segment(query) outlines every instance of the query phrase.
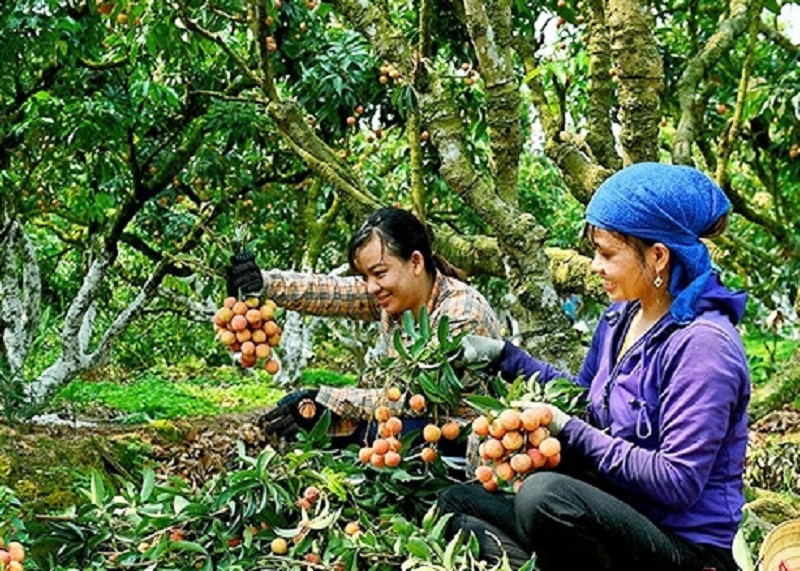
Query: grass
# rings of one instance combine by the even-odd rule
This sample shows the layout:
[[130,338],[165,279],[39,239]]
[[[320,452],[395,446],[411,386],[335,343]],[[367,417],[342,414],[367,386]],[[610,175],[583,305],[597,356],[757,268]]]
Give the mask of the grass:
[[187,374],[185,369],[177,367],[145,371],[123,382],[108,380],[74,380],[59,391],[53,404],[68,404],[78,412],[91,415],[99,410],[105,410],[128,421],[143,421],[240,412],[273,404],[285,394],[285,390],[275,385],[266,373],[242,374],[232,367],[209,369],[198,375]]

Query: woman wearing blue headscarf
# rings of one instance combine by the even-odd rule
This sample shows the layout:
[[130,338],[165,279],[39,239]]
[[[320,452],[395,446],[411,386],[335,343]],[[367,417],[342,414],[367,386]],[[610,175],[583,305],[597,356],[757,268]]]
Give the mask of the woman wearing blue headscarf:
[[588,207],[586,234],[596,249],[592,269],[601,277],[612,303],[601,320],[580,373],[574,377],[536,359],[510,344],[473,336],[465,338],[465,359],[489,361],[509,379],[538,373],[540,383],[565,377],[588,389],[589,404],[585,417],[571,416],[548,404],[555,418],[549,428],[561,440],[563,464],[574,469],[530,474],[516,496],[490,493],[473,483],[452,487],[438,501],[443,512],[453,514],[449,529],[475,531],[485,557],[498,557],[498,540],[517,567],[536,554],[536,567],[542,571],[582,569],[736,570],[731,548],[741,517],[750,381],[743,347],[735,326],[743,315],[746,296],[725,289],[712,269],[708,250],[699,238],[718,234],[724,227],[731,204],[717,185],[696,169],[643,162],[614,174],[598,188]]

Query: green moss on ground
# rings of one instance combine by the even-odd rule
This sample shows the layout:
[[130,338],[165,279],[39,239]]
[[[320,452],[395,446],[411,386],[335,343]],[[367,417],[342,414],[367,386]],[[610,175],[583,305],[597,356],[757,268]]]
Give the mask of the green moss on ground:
[[46,513],[80,503],[80,499],[73,490],[73,484],[83,473],[87,473],[92,468],[103,469],[102,460],[90,440],[84,439],[55,438],[44,434],[21,434],[10,428],[0,426],[0,485],[5,485],[14,490],[28,512]]

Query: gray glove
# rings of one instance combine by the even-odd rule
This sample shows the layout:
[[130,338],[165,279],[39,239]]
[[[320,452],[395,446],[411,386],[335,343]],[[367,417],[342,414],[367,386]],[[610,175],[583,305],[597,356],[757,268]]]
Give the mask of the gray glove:
[[541,402],[529,401],[511,401],[511,406],[524,409],[536,406],[543,406],[550,410],[553,418],[551,422],[546,426],[552,435],[556,435],[561,431],[572,416],[564,412],[556,406]]
[[462,340],[461,344],[464,350],[462,361],[465,364],[484,364],[488,365],[497,361],[504,347],[505,343],[502,339],[498,339],[470,334],[465,336]]

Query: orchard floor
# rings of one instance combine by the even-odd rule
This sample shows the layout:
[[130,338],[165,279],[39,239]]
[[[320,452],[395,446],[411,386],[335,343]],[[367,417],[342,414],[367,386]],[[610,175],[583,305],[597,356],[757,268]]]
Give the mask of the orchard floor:
[[[136,479],[140,467],[151,466],[158,474],[178,476],[199,487],[213,474],[225,468],[236,454],[236,440],[244,442],[248,454],[255,454],[266,445],[267,441],[258,426],[257,418],[269,407],[260,407],[244,412],[176,420],[161,420],[139,425],[100,424],[94,427],[50,426],[0,427],[0,485],[11,487],[24,505],[27,518],[47,517],[81,501],[73,484],[84,482],[93,467],[112,479],[116,476]],[[747,477],[749,502],[745,522],[746,537],[751,550],[755,555],[764,536],[773,525],[800,516],[800,411],[787,407],[767,415],[751,427]]]

